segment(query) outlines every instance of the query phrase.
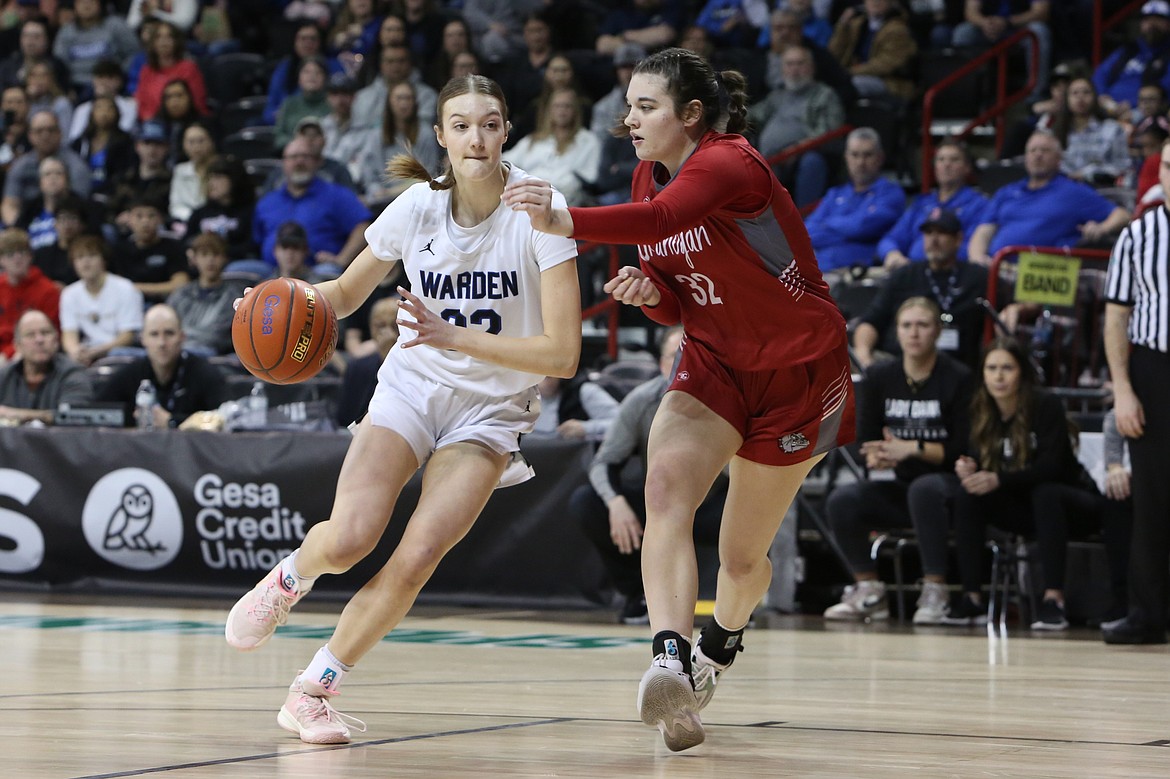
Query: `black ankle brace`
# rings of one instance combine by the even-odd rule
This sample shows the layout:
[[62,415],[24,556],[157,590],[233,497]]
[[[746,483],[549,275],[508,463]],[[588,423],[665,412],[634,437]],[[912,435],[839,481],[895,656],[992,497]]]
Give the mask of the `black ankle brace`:
[[653,656],[664,655],[669,659],[676,659],[682,662],[685,671],[690,675],[692,666],[691,657],[691,644],[689,639],[674,631],[662,631],[653,636]]
[[728,665],[733,661],[737,653],[743,651],[742,637],[744,632],[743,628],[733,631],[727,631],[713,617],[708,624],[702,629],[699,640],[699,644],[705,656],[722,665]]

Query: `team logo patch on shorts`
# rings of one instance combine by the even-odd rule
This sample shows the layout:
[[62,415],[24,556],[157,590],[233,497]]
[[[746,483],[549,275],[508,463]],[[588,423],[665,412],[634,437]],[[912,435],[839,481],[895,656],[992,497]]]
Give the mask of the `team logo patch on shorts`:
[[688,371],[680,371],[675,378],[679,381],[685,381],[689,380],[690,376]]
[[784,435],[778,440],[778,444],[782,451],[786,453],[793,453],[810,446],[810,441],[802,433],[793,433]]

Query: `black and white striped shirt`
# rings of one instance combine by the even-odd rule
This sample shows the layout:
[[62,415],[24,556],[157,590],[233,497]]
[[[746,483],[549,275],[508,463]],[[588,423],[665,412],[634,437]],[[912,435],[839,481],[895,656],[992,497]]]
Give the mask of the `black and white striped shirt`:
[[1170,351],[1170,263],[1170,214],[1164,205],[1150,210],[1125,228],[1113,248],[1106,277],[1105,298],[1107,302],[1133,307],[1128,329],[1128,336],[1131,343],[1165,353]]

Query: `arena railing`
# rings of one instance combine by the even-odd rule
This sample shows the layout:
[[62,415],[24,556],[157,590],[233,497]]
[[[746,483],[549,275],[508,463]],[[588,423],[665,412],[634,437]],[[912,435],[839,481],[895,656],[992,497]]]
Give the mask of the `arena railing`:
[[[606,318],[606,351],[611,360],[617,360],[619,349],[620,304],[610,296],[601,301],[582,310],[582,320],[591,319],[604,314]],[[578,241],[578,257],[598,249],[606,249],[608,254],[608,278],[613,279],[617,274],[620,267],[620,259],[617,246],[593,242]]]
[[[934,117],[934,101],[943,92],[959,83],[962,79],[994,60],[997,64],[995,100],[992,105],[967,122],[953,137],[964,139],[978,127],[991,120],[995,121],[995,151],[997,158],[1001,152],[1006,132],[1006,114],[1012,106],[1027,99],[1037,82],[1039,41],[1035,33],[1026,28],[1021,28],[1014,33],[986,50],[938,81],[925,91],[922,101],[922,192],[928,192],[934,184],[932,161],[935,147],[931,131]],[[1025,84],[1010,95],[1007,91],[1008,59],[1014,47],[1026,39],[1031,51],[1030,70]]]
[[1146,0],[1131,0],[1106,17],[1103,0],[1094,0],[1092,11],[1092,28],[1093,32],[1092,47],[1092,62],[1094,69],[1102,60],[1102,37],[1105,32],[1124,23],[1133,17]]
[[[765,159],[773,167],[786,161],[797,157],[807,152],[818,148],[832,141],[845,136],[854,129],[854,125],[846,123],[832,130],[788,147]],[[806,216],[814,210],[819,201],[817,200],[800,209],[801,216]]]

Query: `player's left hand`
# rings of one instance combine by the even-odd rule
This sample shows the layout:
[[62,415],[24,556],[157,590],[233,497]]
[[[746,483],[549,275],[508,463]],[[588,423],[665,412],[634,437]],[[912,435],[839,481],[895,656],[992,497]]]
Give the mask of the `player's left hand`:
[[[414,331],[416,335],[413,339],[401,341],[403,348],[410,348],[422,345],[427,345],[441,349],[454,349],[458,328],[450,322],[427,309],[421,300],[402,287],[396,288],[402,298],[399,305],[398,327]],[[415,321],[402,319],[401,314],[405,310]]]
[[618,275],[608,281],[603,287],[603,291],[611,295],[619,302],[635,306],[646,306],[655,307],[661,300],[661,293],[641,269],[626,265],[619,270]]

